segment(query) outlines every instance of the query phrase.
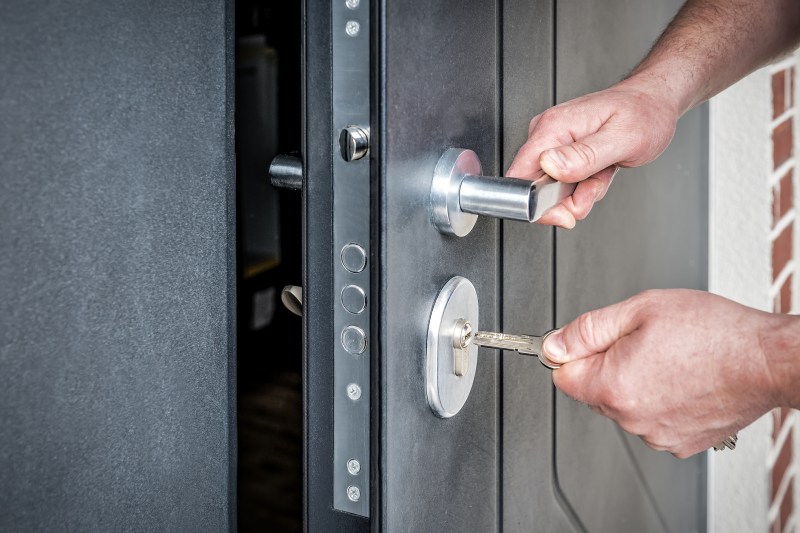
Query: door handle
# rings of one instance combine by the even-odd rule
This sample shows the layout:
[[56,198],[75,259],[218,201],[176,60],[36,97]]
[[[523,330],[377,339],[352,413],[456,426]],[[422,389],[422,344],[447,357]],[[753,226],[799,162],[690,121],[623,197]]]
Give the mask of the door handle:
[[560,182],[546,175],[534,181],[517,178],[482,176],[480,160],[473,150],[450,148],[440,158],[435,168],[431,188],[431,215],[433,223],[441,233],[465,236],[471,231],[480,215],[504,219],[532,222],[537,220],[548,210],[573,193],[576,184]]

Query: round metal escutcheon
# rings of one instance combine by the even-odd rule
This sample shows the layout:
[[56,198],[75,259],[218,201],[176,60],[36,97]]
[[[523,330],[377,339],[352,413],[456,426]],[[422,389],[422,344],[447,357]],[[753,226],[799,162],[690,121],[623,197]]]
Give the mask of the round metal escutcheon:
[[452,417],[462,409],[470,393],[477,369],[478,347],[474,344],[468,346],[468,363],[466,372],[462,377],[455,374],[453,339],[457,324],[461,319],[470,323],[474,331],[478,330],[479,309],[477,293],[471,282],[465,278],[457,276],[447,282],[436,298],[431,315],[427,336],[426,361],[426,394],[428,403],[435,414],[442,418]]
[[440,157],[434,170],[434,174],[431,186],[431,218],[434,225],[441,232],[462,237],[470,233],[476,223],[478,216],[472,213],[462,212],[460,204],[460,188],[465,176],[470,175],[478,176],[482,174],[480,161],[476,153],[471,150],[450,148]]

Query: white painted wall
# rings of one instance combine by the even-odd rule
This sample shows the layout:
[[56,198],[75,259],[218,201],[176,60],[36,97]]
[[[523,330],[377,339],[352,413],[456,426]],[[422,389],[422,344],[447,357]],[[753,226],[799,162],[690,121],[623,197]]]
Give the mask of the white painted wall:
[[[757,309],[772,310],[768,294],[771,281],[771,249],[769,239],[772,200],[767,178],[772,168],[770,125],[772,111],[770,73],[767,68],[756,72],[713,99],[710,104],[710,190],[709,287],[711,291]],[[709,532],[733,532],[768,531],[769,484],[767,458],[771,443],[772,419],[767,415],[740,433],[736,451],[709,452]]]

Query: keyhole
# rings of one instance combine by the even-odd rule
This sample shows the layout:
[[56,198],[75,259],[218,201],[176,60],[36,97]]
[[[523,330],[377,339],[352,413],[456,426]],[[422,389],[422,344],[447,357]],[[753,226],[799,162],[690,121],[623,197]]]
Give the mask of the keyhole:
[[473,329],[471,324],[462,318],[456,321],[453,332],[453,341],[454,355],[453,366],[455,375],[461,377],[467,373],[469,366],[469,349],[473,336]]

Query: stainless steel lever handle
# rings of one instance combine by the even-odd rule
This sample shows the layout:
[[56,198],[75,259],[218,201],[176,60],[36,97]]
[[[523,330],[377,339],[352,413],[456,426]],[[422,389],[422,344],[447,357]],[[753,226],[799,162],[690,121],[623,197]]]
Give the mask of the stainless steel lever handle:
[[479,215],[530,222],[536,221],[550,208],[556,205],[574,191],[575,184],[563,183],[546,176],[534,181],[515,178],[481,176],[481,164],[475,152],[466,149],[450,148],[442,155],[435,168],[431,189],[431,213],[433,224],[443,233],[465,236],[473,229]]

